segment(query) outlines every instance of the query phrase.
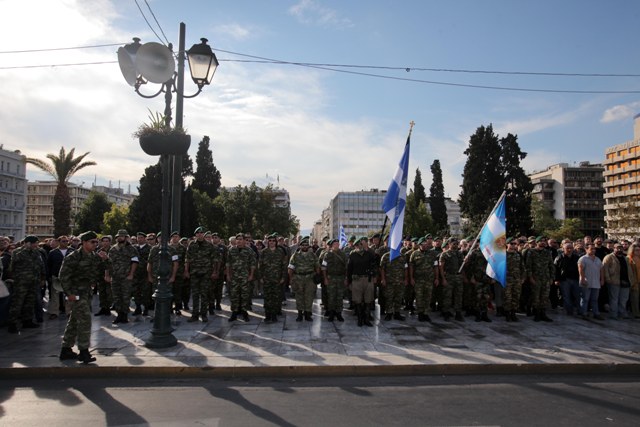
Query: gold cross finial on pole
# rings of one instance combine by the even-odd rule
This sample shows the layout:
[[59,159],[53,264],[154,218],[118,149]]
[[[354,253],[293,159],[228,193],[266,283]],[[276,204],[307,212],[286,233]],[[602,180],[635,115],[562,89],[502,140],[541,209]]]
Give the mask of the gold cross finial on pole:
[[413,120],[410,122],[410,126],[409,135],[411,135],[413,127],[414,127],[415,123]]

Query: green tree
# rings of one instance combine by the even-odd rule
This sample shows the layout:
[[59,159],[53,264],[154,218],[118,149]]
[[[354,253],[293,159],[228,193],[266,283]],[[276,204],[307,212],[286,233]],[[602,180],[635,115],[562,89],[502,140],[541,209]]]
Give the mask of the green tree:
[[573,240],[584,237],[584,233],[582,231],[582,220],[578,218],[570,218],[562,221],[558,221],[559,225],[557,228],[549,229],[545,230],[543,234],[548,237],[556,240],[559,242],[566,238]]
[[94,161],[83,161],[89,152],[74,158],[75,148],[73,148],[67,153],[62,146],[58,155],[52,154],[45,155],[50,160],[50,164],[40,159],[32,158],[26,158],[27,163],[33,165],[49,174],[55,180],[57,184],[56,190],[54,196],[53,210],[54,220],[54,236],[67,235],[71,233],[70,221],[71,217],[71,199],[68,187],[68,182],[72,176],[85,167],[96,165]]
[[197,219],[196,217],[198,226],[202,226],[211,231],[220,233],[224,236],[228,236],[233,232],[238,232],[229,230],[225,221],[225,212],[219,197],[214,200],[204,192],[194,189],[192,192]]
[[414,196],[413,200],[416,207],[418,206],[420,202],[427,203],[425,188],[422,182],[421,170],[417,167],[414,181],[414,185],[413,190]]
[[560,227],[560,222],[554,218],[551,212],[544,204],[541,200],[534,196],[531,201],[531,213],[533,232],[534,234],[539,235],[543,234],[547,231],[556,229]]
[[219,193],[219,189],[221,185],[221,175],[214,164],[213,159],[212,152],[210,148],[210,140],[208,136],[204,136],[198,147],[198,151],[196,155],[196,170],[193,176],[194,178],[192,184],[193,189],[205,192],[210,198],[215,199]]
[[161,160],[157,164],[147,167],[143,175],[140,179],[140,184],[138,188],[138,196],[131,204],[128,211],[128,223],[131,228],[130,233],[134,233],[138,231],[149,232],[157,232],[161,227],[162,203],[161,205],[162,183],[162,169]]
[[110,211],[111,209],[112,202],[109,202],[108,197],[103,193],[95,191],[91,191],[80,209],[75,216],[75,228],[74,233],[78,234],[82,232],[91,230],[101,234],[103,227],[103,218],[105,213]]
[[492,124],[486,127],[482,126],[478,127],[475,133],[470,137],[469,146],[463,153],[468,156],[464,167],[462,189],[460,197],[461,212],[469,219],[471,228],[479,228],[484,222],[506,186],[502,175],[501,160],[501,149],[498,136],[494,134]]
[[[415,203],[415,194],[411,189],[407,197],[405,211],[405,217],[403,227],[403,235],[408,235],[416,237],[423,236],[429,233],[434,233],[434,224],[424,202]],[[390,230],[390,224],[386,231]]]
[[128,220],[129,218],[129,207],[125,206],[119,206],[114,203],[111,207],[110,211],[106,212],[103,217],[103,224],[102,235],[108,235],[115,236],[119,229],[130,229],[131,225]]
[[445,201],[444,187],[443,182],[442,171],[439,160],[435,159],[431,166],[432,178],[432,183],[430,187],[430,191],[429,202],[431,214],[433,221],[436,234],[445,235],[449,234],[448,216]]
[[522,160],[526,157],[527,153],[522,152],[517,141],[517,137],[510,133],[505,137],[500,139],[500,144],[502,153],[501,158],[501,169],[504,179],[507,184],[506,195],[506,217],[507,235],[511,236],[520,235],[528,235],[533,225],[531,211],[531,205],[533,185],[530,179],[520,165]]

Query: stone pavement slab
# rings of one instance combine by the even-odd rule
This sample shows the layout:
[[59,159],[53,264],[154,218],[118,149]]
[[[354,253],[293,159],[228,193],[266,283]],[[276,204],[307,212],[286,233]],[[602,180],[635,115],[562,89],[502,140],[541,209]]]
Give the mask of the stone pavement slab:
[[74,361],[61,362],[58,357],[65,320],[46,320],[39,329],[24,330],[18,335],[10,334],[4,329],[0,331],[0,377],[23,375],[41,376],[108,375],[305,375],[464,373],[553,372],[640,372],[640,320],[596,321],[567,316],[558,311],[550,311],[554,323],[536,322],[524,316],[515,324],[493,317],[493,323],[477,322],[467,317],[465,322],[445,322],[440,316],[432,315],[433,323],[421,323],[413,316],[407,316],[407,321],[376,321],[374,327],[358,327],[351,312],[345,310],[345,322],[329,322],[321,316],[319,300],[314,304],[313,322],[295,322],[294,301],[289,301],[277,324],[263,323],[261,300],[257,299],[249,322],[227,322],[230,314],[227,304],[206,322],[187,323],[188,315],[170,317],[178,345],[165,349],[150,349],[144,346],[153,324],[149,317],[130,316],[130,324],[112,326],[110,317],[94,317],[90,351],[97,357],[97,363],[85,366]]

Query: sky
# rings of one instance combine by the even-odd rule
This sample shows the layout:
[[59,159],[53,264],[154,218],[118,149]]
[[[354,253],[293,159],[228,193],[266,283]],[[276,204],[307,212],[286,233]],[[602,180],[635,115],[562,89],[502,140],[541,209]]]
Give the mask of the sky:
[[[431,183],[430,165],[438,158],[442,166],[446,196],[458,199],[469,138],[480,125],[492,125],[499,137],[514,134],[527,157],[522,164],[528,173],[559,163],[603,162],[606,147],[633,140],[633,116],[640,111],[640,56],[637,48],[640,1],[546,0],[519,2],[508,0],[402,0],[275,0],[269,1],[131,0],[0,0],[0,94],[0,145],[42,159],[64,146],[98,163],[72,177],[72,183],[120,186],[135,193],[144,169],[158,160],[143,153],[132,134],[151,112],[164,110],[164,98],[143,99],[125,82],[117,63],[116,49],[138,36],[142,43],[168,41],[177,47],[180,21],[186,24],[186,49],[206,37],[221,63],[210,86],[184,104],[184,126],[193,137],[189,153],[194,161],[200,139],[210,136],[214,162],[225,186],[275,184],[290,191],[293,214],[299,218],[303,230],[309,230],[337,192],[387,188],[400,160],[411,122],[415,122],[411,139],[409,187],[419,167],[427,192]],[[49,179],[43,173],[28,165],[28,180]],[[308,66],[255,62],[258,58],[316,65]],[[153,95],[160,86],[149,83],[140,91]],[[195,93],[196,86],[186,78],[185,95]],[[100,45],[111,46],[74,49],[60,49]]]

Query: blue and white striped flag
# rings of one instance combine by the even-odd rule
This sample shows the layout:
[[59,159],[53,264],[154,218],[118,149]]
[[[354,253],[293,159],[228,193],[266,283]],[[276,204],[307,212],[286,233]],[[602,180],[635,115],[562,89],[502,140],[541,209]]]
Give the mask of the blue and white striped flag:
[[403,228],[405,212],[406,198],[410,145],[410,134],[408,135],[403,155],[383,201],[382,208],[391,222],[389,238],[390,260],[392,260],[399,256],[402,243]]
[[499,201],[483,227],[480,234],[480,248],[487,262],[486,274],[501,283],[502,287],[506,287],[506,230],[505,207],[505,193],[503,193]]
[[347,237],[345,233],[344,228],[342,224],[340,224],[339,229],[339,245],[340,249],[343,249],[347,244]]

